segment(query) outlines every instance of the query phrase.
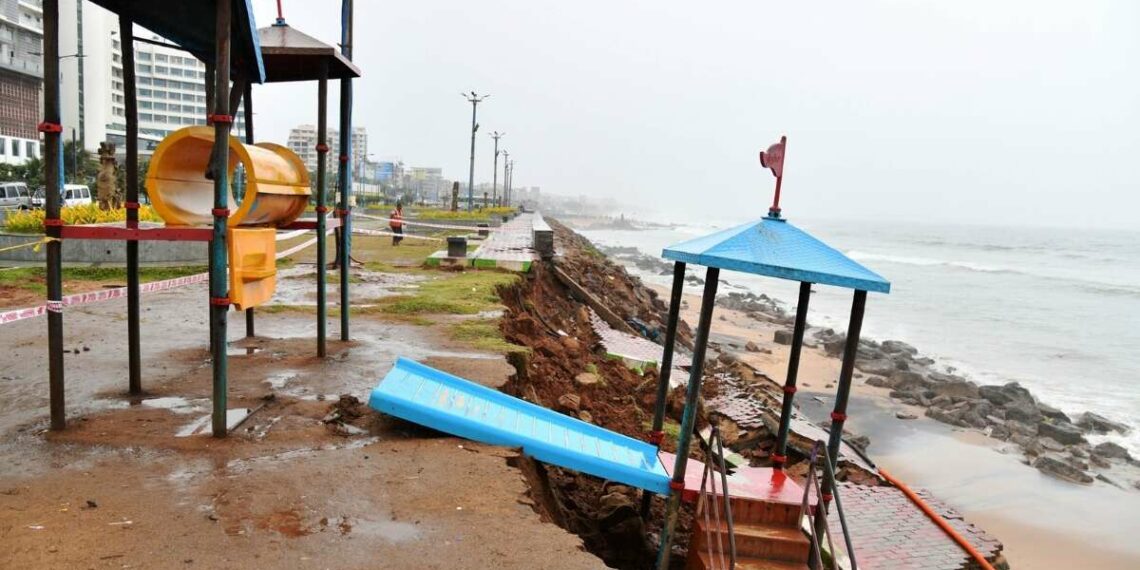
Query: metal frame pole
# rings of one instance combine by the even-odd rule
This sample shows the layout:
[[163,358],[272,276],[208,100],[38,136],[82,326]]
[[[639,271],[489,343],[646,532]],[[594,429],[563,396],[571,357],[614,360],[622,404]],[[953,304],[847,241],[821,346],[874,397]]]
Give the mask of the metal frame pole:
[[327,267],[326,220],[327,216],[326,177],[328,147],[327,142],[327,107],[328,69],[327,62],[322,59],[319,70],[318,90],[317,163],[317,204],[316,208],[317,218],[317,353],[319,357],[325,357],[327,353],[326,341],[327,337]]
[[213,233],[209,248],[211,264],[209,277],[213,407],[212,418],[212,432],[215,437],[225,437],[227,430],[227,314],[230,303],[228,296],[226,236],[227,230],[229,190],[228,179],[228,142],[232,120],[229,116],[230,44],[231,0],[216,0],[216,55],[213,124],[215,131],[212,174],[214,186]]
[[671,491],[666,508],[666,517],[662,529],[657,564],[658,570],[668,570],[670,555],[682,492],[685,480],[685,475],[695,422],[708,340],[719,279],[719,268],[709,267],[706,272],[705,283],[698,327],[694,344],[693,360],[686,395],[686,400],[679,435],[676,458],[670,487]]
[[770,456],[775,469],[782,469],[786,461],[786,449],[793,407],[794,396],[797,390],[798,369],[805,331],[812,284],[808,282],[800,282],[799,294],[792,341],[790,349],[786,379],[779,426],[775,450]]
[[494,132],[490,134],[494,140],[493,176],[492,195],[496,204],[498,203],[497,182],[497,160],[499,152],[498,148],[499,140],[503,133]]
[[[843,427],[847,418],[846,413],[855,361],[857,357],[857,353],[866,303],[867,292],[863,290],[855,290],[852,306],[834,408],[831,417],[832,421],[829,434],[828,451],[832,471],[837,470]],[[821,496],[820,515],[816,517],[817,536],[821,536],[826,524],[826,516],[831,496],[831,483],[826,477],[821,485]]]
[[[341,340],[346,341],[350,339],[349,265],[351,261],[351,205],[349,194],[352,187],[352,109],[353,100],[352,81],[349,77],[341,80],[340,95],[340,189],[341,230],[340,269]],[[353,7],[352,0],[342,0],[342,35],[341,40],[342,52],[348,60],[352,60],[353,22]]]
[[[126,157],[125,191],[126,225],[130,228],[138,228],[139,189],[138,172],[138,112],[133,27],[133,22],[124,15],[119,14],[119,30],[122,48],[123,79],[125,103],[126,141],[125,153]],[[141,372],[140,291],[139,264],[139,241],[131,240],[126,242],[127,281],[129,394],[138,394],[142,393]]]
[[473,210],[473,178],[475,154],[475,140],[477,128],[476,115],[477,117],[477,107],[479,100],[473,93],[470,99],[472,106],[471,137],[470,153],[469,174],[467,204],[467,211],[470,212]]
[[[666,405],[671,377],[672,363],[680,309],[683,298],[683,291],[686,263],[678,261],[674,263],[674,270],[669,310],[667,320],[663,354],[660,366],[653,421],[649,440],[660,449],[664,436],[663,430]],[[641,514],[643,519],[648,516],[653,494],[647,490],[642,493]]]
[[43,9],[44,120],[39,129],[44,133],[45,199],[45,236],[53,239],[46,244],[46,272],[49,369],[50,424],[51,430],[61,430],[66,427],[64,358],[63,354],[62,265],[59,218],[60,214],[62,159],[60,117],[59,38],[59,0],[44,0]]
[[[253,117],[252,86],[252,82],[245,82],[243,93],[244,108],[245,142],[250,145],[254,145],[254,128]],[[245,334],[247,338],[251,338],[255,336],[255,311],[253,307],[245,309],[245,326],[246,330]],[[248,180],[248,173],[246,173],[246,180]]]

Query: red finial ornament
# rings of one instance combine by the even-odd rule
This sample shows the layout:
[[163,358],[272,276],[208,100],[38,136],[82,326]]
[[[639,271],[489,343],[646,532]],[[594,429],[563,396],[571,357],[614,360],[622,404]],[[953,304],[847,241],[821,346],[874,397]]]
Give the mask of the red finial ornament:
[[771,170],[776,178],[776,184],[773,202],[769,210],[769,217],[776,218],[780,218],[780,211],[779,204],[782,180],[786,143],[786,136],[782,136],[779,142],[770,146],[766,150],[759,153],[759,159],[762,166]]

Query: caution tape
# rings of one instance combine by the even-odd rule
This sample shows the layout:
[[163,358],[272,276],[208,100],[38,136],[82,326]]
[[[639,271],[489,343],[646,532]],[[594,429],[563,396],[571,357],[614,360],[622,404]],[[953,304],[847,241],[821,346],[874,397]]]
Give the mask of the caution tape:
[[295,230],[295,231],[280,233],[276,234],[275,239],[277,241],[281,241],[288,240],[293,238],[298,237],[307,233],[312,230],[305,229]]
[[372,220],[391,223],[395,221],[405,225],[439,229],[469,231],[501,232],[508,233],[529,233],[531,230],[511,230],[500,227],[496,228],[486,227],[437,224],[422,222],[409,221],[406,219],[394,219],[386,217],[373,216],[359,213],[353,215]]
[[397,236],[403,238],[439,241],[447,241],[443,238],[410,234],[400,234],[389,231],[365,229],[366,228],[353,228],[352,233],[356,234],[374,236]]
[[[127,287],[109,289],[68,295],[58,301],[50,300],[44,305],[8,311],[0,313],[0,325],[43,315],[47,312],[62,312],[65,307],[69,307],[104,301],[125,297],[127,293]],[[139,288],[140,294],[151,293],[208,281],[209,273],[200,273],[193,275],[141,284]],[[317,242],[317,237],[277,254],[276,259],[288,256],[312,245]],[[47,238],[34,243],[43,243],[56,238]],[[331,234],[335,230],[327,230],[326,235]]]
[[54,241],[58,241],[60,239],[46,236],[42,238],[34,241],[7,247],[0,248],[0,252],[10,251],[30,247],[32,247],[37,253],[42,245]]

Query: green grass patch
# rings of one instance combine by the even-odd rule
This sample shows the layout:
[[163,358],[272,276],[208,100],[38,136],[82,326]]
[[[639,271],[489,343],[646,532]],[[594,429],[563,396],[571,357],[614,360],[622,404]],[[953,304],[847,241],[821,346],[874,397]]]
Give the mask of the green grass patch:
[[[46,286],[45,267],[26,267],[7,270],[0,273],[0,286],[14,287],[46,294]],[[83,281],[117,283],[126,283],[126,268],[106,267],[65,267],[62,272],[62,279],[64,283],[71,281]],[[202,273],[208,269],[204,266],[174,266],[170,267],[140,267],[139,272],[141,282],[158,281]]]
[[515,208],[505,207],[493,207],[469,212],[462,210],[454,212],[447,210],[421,210],[417,212],[416,219],[422,220],[488,221],[491,220],[500,220],[502,215],[509,214],[515,211]]
[[472,314],[501,308],[498,288],[514,284],[519,278],[515,274],[493,271],[467,271],[451,275],[440,274],[435,278],[418,284],[418,288],[408,294],[380,299],[381,312],[393,314]]
[[511,343],[503,337],[499,324],[499,319],[475,319],[457,322],[451,325],[450,332],[453,339],[468,343],[481,350],[505,354],[513,352],[529,352],[530,348]]

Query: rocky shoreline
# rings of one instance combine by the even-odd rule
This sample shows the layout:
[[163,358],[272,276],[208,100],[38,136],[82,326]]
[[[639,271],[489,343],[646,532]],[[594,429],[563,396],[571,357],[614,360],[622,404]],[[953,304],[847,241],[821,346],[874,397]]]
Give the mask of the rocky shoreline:
[[[979,385],[953,369],[921,354],[917,348],[898,340],[878,341],[864,338],[860,340],[856,377],[867,385],[884,390],[889,398],[901,404],[923,408],[926,417],[959,429],[971,429],[1008,444],[1006,450],[1013,446],[1024,455],[1023,462],[1053,477],[1079,484],[1091,484],[1097,480],[1116,487],[1140,489],[1140,463],[1125,447],[1110,441],[1090,442],[1090,437],[1129,434],[1133,428],[1089,411],[1072,416],[1042,402],[1027,389],[1016,382],[999,385]],[[762,294],[732,292],[717,297],[718,306],[743,312],[756,321],[778,325],[772,340],[778,344],[790,344],[793,319],[782,302]],[[672,263],[644,254],[632,247],[599,247],[601,251],[620,263],[654,275],[672,275]],[[846,335],[827,328],[812,327],[809,323],[804,346],[821,348],[829,357],[840,358],[845,344]],[[896,417],[901,420],[915,419],[918,415],[901,410]],[[694,272],[685,277],[692,284],[704,283]],[[748,351],[763,350],[749,342]]]

